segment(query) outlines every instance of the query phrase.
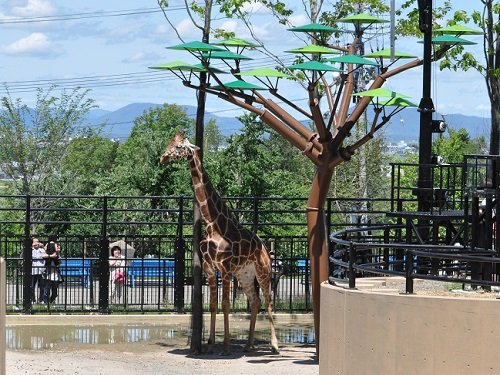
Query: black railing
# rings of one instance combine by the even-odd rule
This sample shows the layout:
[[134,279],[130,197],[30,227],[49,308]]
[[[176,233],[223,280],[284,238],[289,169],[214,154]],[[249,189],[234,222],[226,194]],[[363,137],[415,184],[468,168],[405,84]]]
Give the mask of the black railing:
[[[62,257],[59,268],[64,281],[59,286],[57,299],[49,305],[38,303],[40,291],[35,290],[35,300],[31,300],[32,291],[30,282],[27,295],[24,288],[26,278],[23,267],[24,260],[20,257],[7,257],[7,309],[11,312],[22,311],[26,313],[65,312],[102,312],[102,299],[107,307],[106,313],[113,312],[151,312],[155,311],[172,312],[180,312],[189,311],[192,291],[191,262],[191,248],[187,248],[185,261],[180,265],[174,262],[174,258],[160,258],[150,255],[144,258],[127,258],[124,266],[125,276],[124,282],[120,285],[121,293],[120,299],[110,299],[113,281],[108,277],[100,277],[103,267],[98,257]],[[308,275],[310,271],[305,256],[299,255],[307,252],[307,241],[302,237],[276,237],[264,239],[268,246],[280,252],[279,259],[282,263],[284,269],[272,294],[276,311],[298,312],[311,311],[312,308]],[[127,238],[133,243],[149,242],[153,243],[158,241],[171,247],[175,246],[176,238],[156,236],[149,238],[143,236],[139,239]],[[236,288],[232,294],[233,311],[247,311],[247,303],[241,292]],[[208,286],[205,281],[203,288],[204,306],[208,312]],[[103,279],[107,285],[108,293],[100,297]],[[74,240],[62,237],[60,242],[74,246]],[[22,245],[22,238],[10,239]],[[86,238],[88,242],[99,240]],[[27,302],[29,309],[24,309]]]
[[330,258],[332,270],[330,278],[331,283],[347,283],[350,288],[355,288],[357,278],[383,275],[390,276],[403,276],[406,280],[406,293],[413,293],[413,279],[428,279],[454,283],[467,284],[474,287],[481,286],[488,289],[492,286],[500,286],[500,258],[495,250],[480,248],[469,248],[458,246],[406,243],[398,242],[397,233],[405,227],[399,225],[383,225],[343,230],[331,235],[332,251]]
[[[49,308],[53,311],[94,311],[105,313],[116,311],[189,311],[192,288],[191,261],[192,255],[192,197],[140,197],[118,196],[95,197],[81,196],[4,196],[0,197],[0,255],[8,260],[7,301],[9,311],[44,312]],[[243,224],[257,232],[282,262],[284,272],[272,294],[276,311],[308,311],[312,309],[309,278],[308,247],[306,232],[305,199],[261,197],[243,198],[231,197],[225,199]],[[24,262],[31,254],[31,237],[36,236],[44,243],[51,235],[56,235],[61,246],[63,261],[81,264],[82,273],[87,270],[86,262],[90,262],[89,274],[83,283],[79,282],[78,265],[60,286],[58,298],[51,306],[41,306],[31,301],[31,262]],[[107,261],[109,254],[109,243],[119,239],[134,247],[134,254],[127,257],[127,265],[133,259],[175,259],[175,271],[174,284],[148,278],[132,289],[129,278],[123,285],[123,298],[118,302],[109,300],[110,290]],[[366,222],[380,220],[389,205],[388,199],[356,199],[340,198],[327,201],[327,217],[329,230],[361,225]],[[233,309],[247,310],[247,303],[236,288],[233,292]],[[208,292],[204,291],[205,306],[208,311]]]

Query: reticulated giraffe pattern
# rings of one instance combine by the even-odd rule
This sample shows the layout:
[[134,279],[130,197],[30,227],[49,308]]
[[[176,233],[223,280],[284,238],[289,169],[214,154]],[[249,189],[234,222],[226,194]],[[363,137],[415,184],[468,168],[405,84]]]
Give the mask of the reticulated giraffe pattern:
[[227,205],[214,188],[203,167],[198,147],[194,145],[181,133],[177,133],[159,160],[162,164],[181,159],[186,159],[189,165],[195,198],[199,205],[202,217],[206,227],[206,237],[200,242],[200,249],[203,260],[203,267],[210,289],[210,309],[211,315],[210,326],[209,347],[215,343],[215,325],[217,309],[217,272],[220,273],[222,284],[222,307],[224,318],[224,352],[229,352],[229,329],[230,287],[232,276],[236,277],[243,291],[248,298],[251,312],[250,326],[248,340],[246,348],[253,347],[256,318],[260,307],[260,298],[254,282],[256,278],[263,295],[266,309],[270,323],[272,351],[278,352],[278,345],[273,320],[270,282],[271,278],[271,260],[268,252],[262,240],[255,234],[243,227],[232,214]]

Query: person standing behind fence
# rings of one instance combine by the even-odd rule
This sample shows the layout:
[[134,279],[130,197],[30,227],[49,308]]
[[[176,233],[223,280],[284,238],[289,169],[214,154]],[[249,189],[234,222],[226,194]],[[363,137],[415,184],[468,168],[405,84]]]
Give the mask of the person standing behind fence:
[[113,246],[111,249],[112,256],[109,261],[110,271],[110,294],[112,303],[120,303],[122,295],[123,285],[125,282],[125,260],[121,252],[121,248],[118,246]]
[[[44,291],[43,290],[44,284],[43,286],[42,274],[45,269],[45,257],[46,255],[44,247],[42,243],[40,243],[38,238],[34,237],[32,240],[32,281],[31,285],[32,297],[32,302],[41,302]],[[38,287],[38,293],[35,291]]]
[[62,280],[59,269],[60,257],[60,246],[54,241],[49,241],[45,248],[46,255],[45,256],[45,270],[43,274],[44,285],[44,293],[42,299],[42,303],[46,303],[50,304],[54,302],[58,295],[58,287]]
[[274,253],[270,253],[271,263],[271,290],[275,293],[277,292],[278,284],[281,277],[284,273],[284,269],[282,260],[276,259],[276,258]]

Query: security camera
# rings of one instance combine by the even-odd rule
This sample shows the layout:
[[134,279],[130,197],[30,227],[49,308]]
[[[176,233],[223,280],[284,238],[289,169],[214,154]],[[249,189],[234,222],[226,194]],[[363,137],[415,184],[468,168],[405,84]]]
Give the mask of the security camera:
[[445,121],[441,120],[432,120],[431,127],[433,133],[442,133],[446,131],[447,125]]

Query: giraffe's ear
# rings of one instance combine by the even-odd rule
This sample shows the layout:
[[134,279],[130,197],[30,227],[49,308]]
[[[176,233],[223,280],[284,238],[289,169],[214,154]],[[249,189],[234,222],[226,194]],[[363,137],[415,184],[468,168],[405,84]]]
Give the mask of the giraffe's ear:
[[192,146],[193,150],[197,151],[200,150],[200,147],[199,147],[195,145]]

